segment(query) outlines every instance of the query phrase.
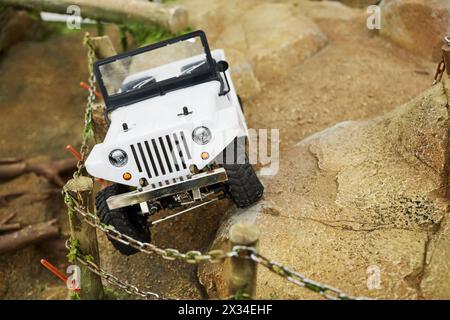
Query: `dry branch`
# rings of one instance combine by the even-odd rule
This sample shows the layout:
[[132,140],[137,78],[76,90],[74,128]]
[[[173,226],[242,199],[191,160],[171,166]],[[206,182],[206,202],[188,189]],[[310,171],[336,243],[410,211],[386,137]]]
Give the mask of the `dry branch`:
[[[0,194],[0,205],[8,205],[8,204],[10,200],[21,196],[27,193],[25,192],[27,191],[21,191],[17,192],[12,192],[4,194]],[[1,222],[0,224],[2,224]]]
[[83,0],[2,0],[3,4],[18,8],[22,8],[40,11],[46,11],[63,14],[67,14],[67,8],[73,4],[81,8],[81,15],[85,18],[89,18],[101,21],[117,23],[122,23],[128,21],[141,23],[145,25],[157,25],[174,32],[178,32],[188,27],[188,12],[183,8],[179,6],[168,6],[156,3],[133,0],[105,0],[101,1]]
[[59,228],[56,224],[56,219],[54,219],[49,221],[28,226],[18,231],[10,233],[0,236],[0,254],[4,253],[18,250],[27,246],[33,244],[40,242],[47,239],[55,237],[59,235]]
[[1,220],[0,221],[0,225],[3,225],[7,223],[16,216],[16,212],[11,212],[13,213],[8,214],[6,217]]
[[19,223],[8,224],[9,221],[16,216],[16,212],[13,212],[4,218],[5,219],[0,220],[0,233],[4,233],[6,232],[18,230],[22,228],[21,224]]
[[15,231],[20,229],[23,227],[19,224],[21,223],[14,223],[12,224],[8,224],[0,225],[0,233],[3,233],[11,231]]
[[64,182],[61,176],[62,173],[76,169],[77,160],[73,158],[51,161],[44,161],[42,158],[25,160],[17,159],[12,159],[0,159],[0,179],[14,178],[23,174],[32,172],[43,176],[59,187],[63,187]]

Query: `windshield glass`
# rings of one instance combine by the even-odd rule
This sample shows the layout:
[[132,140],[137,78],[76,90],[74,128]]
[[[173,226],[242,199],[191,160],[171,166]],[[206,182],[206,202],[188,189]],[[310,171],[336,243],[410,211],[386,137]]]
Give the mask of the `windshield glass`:
[[191,75],[209,72],[211,68],[207,58],[200,36],[196,36],[181,41],[151,50],[123,57],[109,63],[100,65],[99,70],[102,78],[103,84],[109,96],[131,92],[145,87],[149,87],[168,79],[178,80]]

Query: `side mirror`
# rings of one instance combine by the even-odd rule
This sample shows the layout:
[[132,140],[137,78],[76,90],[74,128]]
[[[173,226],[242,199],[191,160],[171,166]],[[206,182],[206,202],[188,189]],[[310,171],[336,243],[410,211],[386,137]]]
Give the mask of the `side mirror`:
[[217,69],[220,72],[225,72],[227,69],[228,71],[229,65],[226,61],[222,60],[216,63]]

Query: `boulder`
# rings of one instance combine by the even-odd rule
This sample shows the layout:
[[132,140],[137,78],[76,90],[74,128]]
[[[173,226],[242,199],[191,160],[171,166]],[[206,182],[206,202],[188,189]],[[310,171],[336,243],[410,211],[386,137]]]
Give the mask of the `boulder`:
[[259,92],[262,83],[268,83],[286,75],[291,68],[301,63],[321,49],[327,42],[326,36],[314,22],[299,10],[293,10],[299,5],[289,2],[281,2],[250,0],[246,1],[232,0],[209,1],[206,5],[204,1],[194,0],[181,0],[180,2],[189,10],[192,24],[194,28],[201,28],[206,32],[212,48],[223,48],[230,60],[231,71],[238,91],[243,97],[248,97]]
[[42,39],[47,32],[40,21],[34,19],[25,11],[16,11],[10,8],[8,8],[0,12],[0,53],[8,50],[9,48],[22,41],[27,40]]
[[[363,16],[363,11],[347,6],[339,2],[335,1],[308,1],[288,0],[292,2],[294,12],[297,11],[316,21],[317,20],[328,19],[332,20],[347,21]],[[285,2],[287,0],[280,0]]]
[[[279,174],[263,181],[266,187],[264,199],[252,207],[238,210],[230,208],[210,248],[227,248],[228,228],[236,222],[252,222],[259,226],[261,233],[259,248],[260,253],[293,269],[316,281],[336,287],[351,295],[385,299],[450,299],[449,249],[450,225],[448,214],[447,185],[449,114],[446,92],[450,92],[450,81],[446,81],[446,90],[441,82],[412,101],[381,117],[365,121],[347,121],[308,137],[282,156]],[[256,298],[317,299],[317,294],[289,283],[259,265]],[[198,277],[211,297],[227,297],[227,282],[223,275],[223,265],[204,264],[198,268]],[[380,282],[373,281],[374,269]]]
[[382,16],[380,33],[400,46],[410,50],[429,59],[436,60],[441,58],[440,48],[443,43],[443,37],[450,32],[450,6],[448,0],[383,0],[381,4],[381,12]]
[[222,33],[216,44],[225,48],[230,47],[245,53],[259,81],[270,82],[286,76],[294,66],[298,65],[321,49],[327,42],[326,37],[314,22],[307,17],[299,13],[295,14],[289,4],[277,3],[262,3],[243,14],[238,21],[228,26]]

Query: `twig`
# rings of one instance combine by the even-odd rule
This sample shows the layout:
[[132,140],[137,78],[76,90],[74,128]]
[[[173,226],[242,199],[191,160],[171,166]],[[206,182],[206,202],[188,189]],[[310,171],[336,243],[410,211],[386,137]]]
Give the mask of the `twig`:
[[[24,160],[8,158],[6,159],[0,159],[0,179],[14,178],[26,173],[35,173],[44,177],[59,187],[64,187],[64,182],[61,176],[61,174],[70,170],[76,170],[77,159],[72,158],[61,160],[57,160],[53,161],[49,160],[44,160],[40,158]],[[2,200],[0,197],[0,203]]]
[[22,227],[20,223],[16,223],[12,224],[8,224],[0,225],[0,233],[3,233],[11,231],[15,231],[21,229]]
[[55,237],[59,235],[59,228],[56,223],[57,219],[54,219],[49,221],[28,226],[20,230],[0,236],[0,254],[4,253],[18,250],[27,246],[33,244],[40,242],[47,239]]
[[13,211],[15,212],[12,212],[6,216],[6,217],[1,220],[0,221],[0,225],[2,225],[6,224],[12,219],[16,216],[17,212]]
[[21,191],[17,192],[13,192],[5,194],[1,194],[0,197],[0,205],[8,205],[9,200],[12,198],[16,198],[21,196],[25,194],[27,192],[25,191]]

